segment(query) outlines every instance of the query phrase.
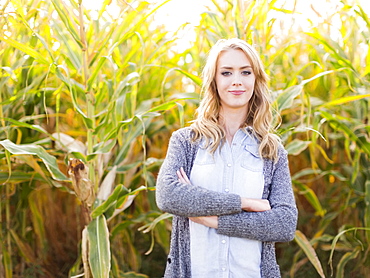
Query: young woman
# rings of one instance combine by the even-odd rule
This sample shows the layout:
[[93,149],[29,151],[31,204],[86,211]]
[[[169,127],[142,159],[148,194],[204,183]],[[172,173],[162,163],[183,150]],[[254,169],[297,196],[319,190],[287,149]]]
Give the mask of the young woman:
[[164,277],[177,278],[191,278],[226,277],[230,278],[259,277],[281,277],[280,271],[276,261],[274,242],[291,241],[294,237],[297,219],[297,212],[288,165],[287,154],[276,135],[270,132],[271,113],[268,98],[267,77],[256,51],[247,43],[239,39],[219,40],[210,51],[203,73],[203,90],[204,96],[197,111],[197,117],[190,127],[183,128],[173,133],[168,149],[167,155],[158,175],[156,195],[157,204],[160,209],[173,214],[171,245]]

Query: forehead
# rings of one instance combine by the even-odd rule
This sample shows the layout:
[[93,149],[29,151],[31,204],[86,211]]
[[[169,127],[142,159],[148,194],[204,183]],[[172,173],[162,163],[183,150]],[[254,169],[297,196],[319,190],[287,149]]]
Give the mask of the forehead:
[[239,49],[227,49],[229,50],[224,50],[220,52],[217,62],[217,66],[219,67],[228,66],[251,66],[251,63],[245,52]]

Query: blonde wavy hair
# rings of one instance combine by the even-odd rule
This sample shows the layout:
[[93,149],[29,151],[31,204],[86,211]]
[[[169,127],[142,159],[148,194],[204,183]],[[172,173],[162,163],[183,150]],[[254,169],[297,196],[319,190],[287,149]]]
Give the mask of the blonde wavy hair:
[[247,116],[242,127],[252,126],[254,134],[259,141],[259,152],[261,157],[277,160],[278,153],[279,137],[271,132],[271,124],[272,120],[271,105],[268,96],[268,88],[267,83],[269,79],[263,68],[263,65],[255,49],[244,41],[236,38],[226,40],[222,39],[215,44],[210,51],[204,68],[202,74],[203,80],[202,93],[204,95],[197,110],[197,117],[194,121],[191,126],[194,133],[192,140],[196,141],[203,138],[205,139],[206,146],[213,155],[219,145],[225,142],[226,134],[224,128],[220,122],[220,113],[221,103],[215,79],[218,59],[222,51],[231,50],[242,50],[245,54],[250,62],[255,76],[255,84],[253,94],[249,102]]

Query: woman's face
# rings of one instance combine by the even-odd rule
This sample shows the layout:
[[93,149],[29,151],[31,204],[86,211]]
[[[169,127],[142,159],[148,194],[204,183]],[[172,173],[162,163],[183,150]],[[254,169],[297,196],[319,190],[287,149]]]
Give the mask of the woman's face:
[[221,105],[224,112],[231,111],[240,111],[243,113],[247,113],[249,100],[251,99],[254,89],[255,79],[255,75],[253,71],[249,60],[242,50],[232,50],[234,49],[221,52],[216,65],[216,75],[215,79],[218,93],[221,101]]

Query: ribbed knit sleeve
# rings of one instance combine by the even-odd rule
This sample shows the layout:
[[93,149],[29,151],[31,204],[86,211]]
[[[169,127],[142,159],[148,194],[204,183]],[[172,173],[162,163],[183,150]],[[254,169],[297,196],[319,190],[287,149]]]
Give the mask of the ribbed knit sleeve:
[[247,238],[255,240],[281,242],[289,241],[294,238],[297,222],[297,215],[298,215],[293,192],[290,173],[288,165],[287,153],[281,145],[279,152],[279,158],[276,164],[267,160],[265,162],[265,188],[269,189],[264,191],[264,198],[268,198],[272,210],[261,212],[247,212],[243,211],[239,213],[219,216],[218,221],[218,228],[217,233],[230,236]]
[[168,148],[166,157],[162,165],[158,175],[156,189],[156,201],[159,208],[163,211],[171,213],[180,216],[188,217],[221,215],[237,213],[241,211],[241,199],[239,195],[233,194],[222,193],[214,191],[208,190],[202,187],[187,184],[179,183],[176,171],[183,167],[189,178],[195,156],[199,146],[195,143],[191,143],[191,128],[184,128],[177,131],[172,134]]

